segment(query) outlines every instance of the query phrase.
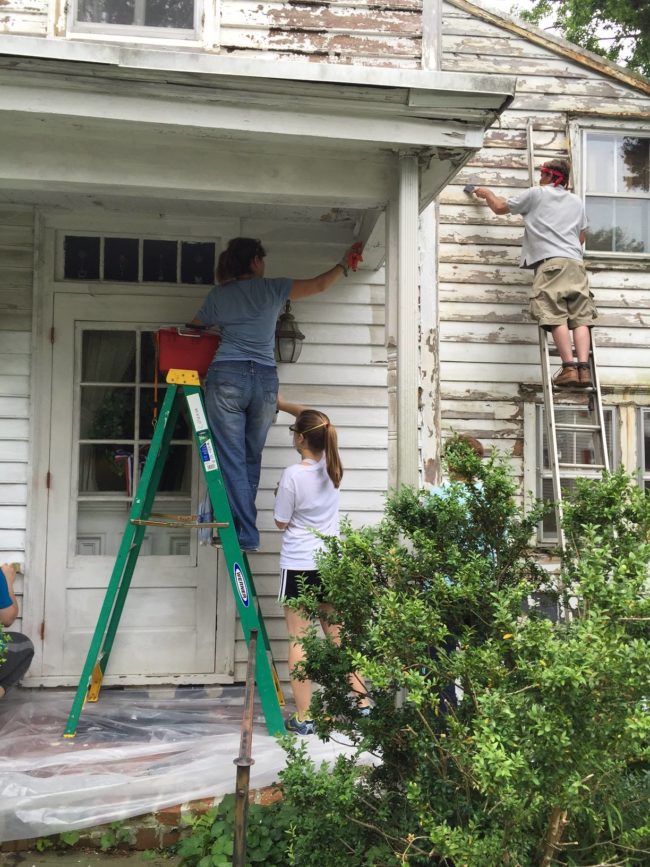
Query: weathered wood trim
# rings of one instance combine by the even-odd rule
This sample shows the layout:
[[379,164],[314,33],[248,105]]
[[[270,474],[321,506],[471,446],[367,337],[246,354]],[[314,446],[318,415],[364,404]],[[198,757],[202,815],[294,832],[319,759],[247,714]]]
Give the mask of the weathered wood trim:
[[495,25],[521,37],[530,42],[567,57],[576,62],[596,71],[602,75],[615,78],[627,85],[650,95],[650,82],[642,76],[631,72],[608,61],[595,54],[579,48],[564,40],[546,33],[532,26],[503,15],[493,12],[467,0],[444,0],[451,5],[466,12],[472,17]]
[[422,56],[422,68],[427,69],[439,69],[441,65],[442,25],[442,0],[423,0],[422,7],[421,24],[422,46],[421,50]]

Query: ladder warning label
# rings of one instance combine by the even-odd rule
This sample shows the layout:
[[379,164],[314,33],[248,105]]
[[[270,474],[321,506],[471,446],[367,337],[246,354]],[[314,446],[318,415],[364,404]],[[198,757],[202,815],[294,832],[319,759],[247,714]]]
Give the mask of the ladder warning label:
[[197,432],[209,429],[208,428],[208,423],[199,394],[192,394],[187,396],[187,402],[190,412],[194,428]]
[[218,464],[215,452],[211,440],[208,439],[200,444],[200,455],[206,472],[214,471],[218,468]]
[[235,562],[233,568],[234,578],[238,593],[244,606],[248,607],[250,599],[244,575],[239,564]]

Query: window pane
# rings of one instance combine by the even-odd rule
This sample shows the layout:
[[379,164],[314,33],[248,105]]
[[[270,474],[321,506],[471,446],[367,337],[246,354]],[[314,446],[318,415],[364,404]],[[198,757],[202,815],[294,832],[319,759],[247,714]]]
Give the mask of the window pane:
[[587,139],[587,170],[586,193],[615,193],[615,186],[614,168],[615,162],[615,149],[616,141],[614,135],[598,135],[588,134]]
[[146,5],[145,26],[188,29],[194,29],[194,13],[193,0],[147,0]]
[[181,282],[185,284],[199,284],[212,285],[215,281],[215,245],[211,243],[204,243],[182,242],[181,247]]
[[84,330],[82,340],[82,382],[94,382],[133,383],[135,379],[135,331]]
[[649,158],[650,138],[626,137],[619,138],[617,145],[617,192],[649,192]]
[[641,199],[637,200],[631,199],[616,199],[615,204],[615,223],[614,248],[616,252],[635,253],[650,252],[650,231],[649,227],[650,215],[650,201]]
[[132,459],[133,447],[108,444],[81,444],[79,460],[79,493],[84,494],[104,492],[115,492],[130,496],[132,480]]
[[135,399],[135,391],[131,388],[123,388],[82,386],[81,391],[80,439],[121,440],[130,440],[134,439]]
[[134,12],[135,4],[134,0],[79,0],[77,20],[82,22],[105,23],[109,24],[130,25],[134,23]]
[[138,278],[138,251],[139,243],[137,239],[125,238],[106,238],[104,256],[104,280],[137,282]]
[[100,237],[88,237],[66,236],[64,244],[64,279],[95,280],[99,279],[100,253]]
[[588,197],[586,201],[586,212],[589,223],[586,238],[586,249],[596,251],[613,251],[614,247],[614,200],[606,198]]
[[[154,423],[154,403],[155,397],[153,388],[148,388],[142,387],[140,390],[140,437],[143,439],[149,439],[153,437]],[[173,439],[177,440],[182,439],[189,439],[191,435],[184,413],[184,401],[182,401],[181,408],[173,433]],[[165,396],[166,386],[158,387],[157,400],[158,415],[159,416]]]
[[143,245],[143,280],[147,282],[159,282],[177,283],[177,243],[173,241],[166,241],[144,240]]

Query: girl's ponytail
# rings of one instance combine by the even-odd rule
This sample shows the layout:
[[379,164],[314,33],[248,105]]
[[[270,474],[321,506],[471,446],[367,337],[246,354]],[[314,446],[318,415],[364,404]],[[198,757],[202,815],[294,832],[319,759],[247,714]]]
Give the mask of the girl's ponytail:
[[335,487],[339,488],[343,475],[343,468],[338,449],[338,440],[336,430],[324,413],[310,409],[302,411],[298,416],[294,428],[295,432],[301,434],[312,451],[325,453],[327,471],[330,478]]

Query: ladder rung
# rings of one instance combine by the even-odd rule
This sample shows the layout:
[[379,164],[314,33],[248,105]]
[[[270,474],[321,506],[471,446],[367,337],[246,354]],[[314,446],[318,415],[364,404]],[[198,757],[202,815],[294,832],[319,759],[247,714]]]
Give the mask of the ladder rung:
[[561,468],[568,468],[578,470],[584,470],[582,469],[599,471],[605,469],[604,464],[586,464],[565,462],[559,461],[557,465]]
[[600,425],[584,424],[576,424],[556,422],[555,426],[556,430],[571,431],[600,431],[601,429]]
[[179,521],[163,521],[139,519],[131,519],[130,523],[134,525],[142,526],[165,527],[169,527],[191,529],[216,528],[220,528],[224,529],[229,527],[229,523],[218,522],[189,523],[183,520]]

